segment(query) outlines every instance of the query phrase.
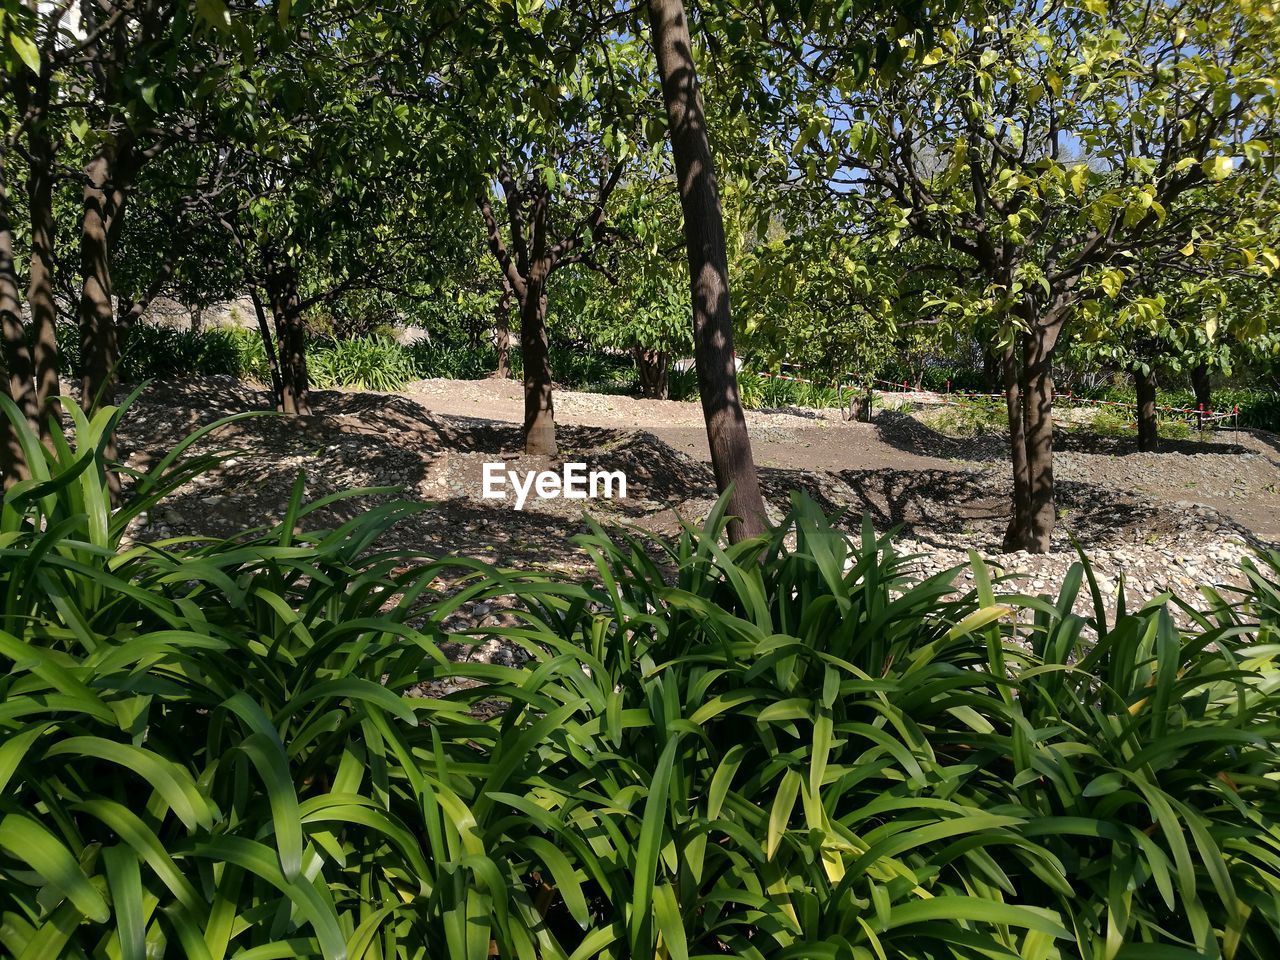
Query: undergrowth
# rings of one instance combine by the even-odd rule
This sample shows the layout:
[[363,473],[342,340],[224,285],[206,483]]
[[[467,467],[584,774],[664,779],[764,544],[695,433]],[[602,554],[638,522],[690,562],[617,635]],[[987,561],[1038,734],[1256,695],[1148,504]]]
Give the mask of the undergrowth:
[[[667,544],[594,529],[579,541],[596,566],[592,583],[505,571],[465,559],[434,560],[378,546],[386,527],[421,506],[381,502],[334,530],[316,528],[326,501],[302,503],[300,482],[279,525],[230,538],[131,543],[130,521],[218,460],[191,451],[210,442],[216,423],[131,482],[127,505],[110,510],[102,448],[119,410],[86,418],[67,400],[75,440],[55,432],[49,449],[18,423],[34,476],[4,493],[0,528],[0,945],[10,956],[260,958],[777,958],[1269,959],[1280,953],[1279,554],[1245,562],[1246,590],[1202,589],[1198,602],[1105,603],[1086,562],[1071,567],[1058,598],[1007,595],[975,557],[972,588],[953,589],[950,572],[918,580],[889,540],[864,527],[852,538],[801,496],[767,538],[725,547],[723,506]],[[469,602],[514,598],[517,623],[451,634],[444,625]],[[496,639],[527,652],[524,667],[449,661],[441,648]]]

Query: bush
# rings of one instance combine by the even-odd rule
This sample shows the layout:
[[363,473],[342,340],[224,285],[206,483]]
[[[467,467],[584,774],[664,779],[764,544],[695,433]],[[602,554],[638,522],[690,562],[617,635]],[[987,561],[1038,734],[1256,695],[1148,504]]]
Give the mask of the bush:
[[[122,383],[136,383],[152,379],[171,379],[186,376],[230,375],[266,381],[269,377],[266,355],[258,332],[235,327],[217,327],[199,332],[162,325],[140,323],[134,325],[123,340],[117,374]],[[74,325],[60,324],[56,329],[61,374],[79,377],[82,373],[79,331]]]
[[[603,750],[622,758],[588,819],[637,850],[610,862],[638,865],[639,876],[619,870],[608,886],[637,891],[628,933],[632,956],[652,956],[658,935],[673,955],[977,957],[982,956],[1273,956],[1280,946],[1277,904],[1277,710],[1273,690],[1280,554],[1248,570],[1253,590],[1234,604],[1211,592],[1207,616],[1182,608],[1197,628],[1180,633],[1169,611],[1156,603],[1109,620],[1087,564],[1073,567],[1058,599],[999,596],[975,557],[975,590],[953,597],[944,574],[912,583],[900,558],[865,525],[860,547],[832,528],[811,503],[800,501],[765,546],[718,547],[719,519],[668,549],[595,537],[607,609],[581,621],[575,644],[591,653],[573,688],[605,711]],[[1095,616],[1087,620],[1071,612],[1085,583]],[[619,800],[632,792],[646,797],[642,811]]]
[[[415,558],[371,549],[381,531],[414,508],[399,503],[376,506],[333,532],[294,533],[322,503],[303,506],[298,486],[280,527],[226,541],[175,540],[131,547],[124,537],[129,522],[214,460],[178,462],[185,445],[136,482],[129,505],[111,514],[100,444],[118,412],[106,410],[89,423],[70,402],[76,447],[56,432],[52,454],[23,430],[35,476],[6,493],[0,517],[0,588],[8,599],[0,625],[0,916],[0,945],[9,956],[280,956],[486,956],[491,922],[506,956],[528,955],[538,921],[529,876],[564,877],[564,859],[536,822],[486,820],[480,811],[503,789],[531,792],[519,750],[531,727],[479,722],[468,715],[468,696],[434,701],[406,696],[416,686],[452,676],[437,646],[438,622],[464,601],[506,579],[467,586],[481,568],[414,563]],[[445,600],[428,589],[438,575],[462,580],[460,594]],[[501,676],[489,674],[489,693],[504,689]]]
[[[841,392],[837,386],[781,379],[750,370],[744,370],[739,373],[740,394],[744,407],[751,409],[776,409],[791,407],[822,409],[842,406]],[[693,391],[696,397],[696,374]]]
[[[668,388],[670,400],[678,401],[698,401],[700,397],[696,369],[677,370],[672,367],[668,374]],[[740,382],[740,388],[745,389],[745,385]]]
[[[413,507],[382,502],[332,532],[307,529],[324,503],[303,505],[300,483],[279,527],[227,540],[128,544],[128,522],[216,459],[175,452],[133,483],[129,504],[112,514],[99,446],[116,412],[88,421],[70,404],[76,446],[56,434],[52,453],[22,431],[36,476],[7,492],[0,513],[0,588],[7,600],[0,623],[0,944],[11,955],[549,958],[693,957],[1012,958],[1274,957],[1280,948],[1276,639],[1280,624],[1280,554],[1247,566],[1250,588],[1235,595],[1205,589],[1206,613],[1179,604],[1186,629],[1159,603],[1109,616],[1086,563],[1073,567],[1058,598],[1003,596],[975,558],[973,590],[957,594],[944,573],[917,582],[887,538],[850,539],[803,498],[768,539],[723,547],[723,505],[671,545],[594,532],[581,540],[598,564],[597,586],[502,572],[471,561],[438,562],[377,548],[377,535]],[[448,637],[465,642],[498,637],[527,651],[527,667],[451,664],[439,652],[445,619],[466,603],[501,595],[519,600],[519,623]],[[424,683],[451,691],[436,700],[413,696]],[[1093,615],[1072,613],[1082,589]]]
[[321,388],[344,387],[380,391],[395,391],[418,377],[411,353],[396,341],[374,336],[369,336],[313,345],[307,357],[308,372],[314,384]]
[[1009,431],[1006,407],[998,401],[974,400],[954,400],[923,418],[929,426],[946,435],[960,437],[973,437]]
[[[439,344],[421,341],[409,348],[416,375],[420,378],[436,378],[470,380],[481,379],[493,373],[497,368],[497,349],[488,345],[477,347],[462,345]],[[511,349],[510,360],[514,375],[519,375],[520,365],[519,349]]]
[[1095,409],[1089,421],[1093,431],[1105,436],[1128,436],[1134,434],[1134,419],[1127,411],[1122,412],[1122,408],[1102,406]]

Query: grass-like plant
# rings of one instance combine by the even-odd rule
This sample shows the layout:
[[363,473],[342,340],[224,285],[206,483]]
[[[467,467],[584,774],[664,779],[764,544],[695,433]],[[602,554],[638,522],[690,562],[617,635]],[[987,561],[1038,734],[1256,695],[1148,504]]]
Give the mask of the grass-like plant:
[[[853,539],[801,497],[769,539],[723,547],[723,508],[669,544],[595,531],[580,542],[597,563],[592,585],[379,549],[378,535],[415,506],[383,502],[332,531],[313,529],[328,500],[304,505],[298,486],[279,525],[232,538],[130,543],[129,522],[217,458],[190,455],[216,424],[132,481],[126,507],[110,512],[102,441],[119,411],[86,420],[72,404],[73,440],[56,433],[50,451],[19,424],[34,476],[5,492],[0,525],[0,952],[17,957],[380,958],[662,958],[994,958],[1270,958],[1280,954],[1280,816],[1275,663],[1280,616],[1280,555],[1246,564],[1247,590],[1204,591],[1198,606],[1161,604],[1108,608],[1085,562],[1073,567],[1058,598],[1007,596],[975,557],[973,589],[957,591],[945,573],[922,580],[869,524]],[[469,602],[515,598],[518,623],[447,636],[461,642],[498,637],[530,654],[524,667],[449,662],[440,652],[444,621]]]
[[407,349],[396,341],[378,336],[368,336],[315,345],[308,355],[308,371],[316,386],[325,388],[338,386],[381,391],[394,391],[413,380],[417,374],[412,357]]
[[930,427],[948,436],[961,437],[977,437],[1008,430],[1007,414],[1003,402],[984,399],[962,399],[954,399],[949,403],[932,411],[923,418]]
[[[6,493],[0,512],[0,663],[0,952],[23,957],[479,956],[474,918],[496,912],[506,924],[520,891],[496,889],[496,864],[477,844],[470,806],[479,777],[466,766],[493,731],[467,715],[467,703],[407,697],[408,690],[446,671],[434,622],[467,598],[466,567],[430,565],[373,547],[380,533],[414,507],[384,503],[332,532],[296,533],[326,501],[302,505],[299,486],[279,527],[223,541],[179,540],[129,545],[128,521],[211,462],[204,457],[181,459],[192,439],[135,482],[129,505],[111,514],[101,449],[119,411],[105,410],[89,422],[72,403],[74,442],[56,432],[47,452],[6,400],[0,402],[20,430],[34,476]],[[442,575],[463,580],[461,594],[438,599],[428,584]]]

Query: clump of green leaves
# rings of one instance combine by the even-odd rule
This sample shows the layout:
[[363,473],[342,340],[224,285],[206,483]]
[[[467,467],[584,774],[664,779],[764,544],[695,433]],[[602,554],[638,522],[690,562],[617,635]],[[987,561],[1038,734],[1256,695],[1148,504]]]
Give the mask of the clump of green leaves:
[[373,335],[334,342],[311,352],[308,358],[308,372],[318,387],[348,387],[380,391],[395,391],[416,378],[416,371],[411,353],[394,340]]
[[803,499],[767,542],[720,547],[718,515],[670,548],[594,537],[607,607],[582,623],[577,643],[591,654],[579,692],[603,706],[608,750],[625,760],[605,796],[645,795],[633,821],[596,805],[592,821],[635,836],[639,865],[628,933],[632,956],[671,955],[977,957],[1270,956],[1280,946],[1276,889],[1280,807],[1271,784],[1280,771],[1274,666],[1280,554],[1249,568],[1251,589],[1230,601],[1208,590],[1209,615],[1181,605],[1197,628],[1182,632],[1159,603],[1109,613],[1087,564],[1073,566],[1057,599],[1002,595],[975,557],[973,590],[955,593],[945,573],[917,582],[904,559],[865,525],[861,543],[853,542]]
[[972,437],[1007,432],[1007,414],[1003,404],[995,400],[951,400],[947,405],[925,414],[922,418],[931,428],[949,436],[960,437]]
[[[102,447],[120,412],[85,417],[68,401],[75,441],[56,432],[47,450],[5,399],[34,473],[5,493],[0,518],[0,944],[12,956],[425,958],[820,957],[982,958],[1273,957],[1280,948],[1280,800],[1275,656],[1280,617],[1280,554],[1246,564],[1247,590],[1203,592],[1200,609],[1180,604],[1185,630],[1162,604],[1109,610],[1084,562],[1073,567],[1058,599],[1004,595],[975,557],[972,589],[956,590],[949,572],[923,579],[867,522],[853,539],[802,497],[768,538],[724,547],[724,506],[669,544],[595,530],[579,542],[597,564],[594,585],[511,573],[463,560],[437,562],[377,546],[379,534],[415,507],[383,500],[330,532],[313,526],[335,497],[304,505],[299,484],[279,526],[232,538],[130,543],[130,523],[218,458],[191,454],[220,424],[203,429],[131,484],[132,498],[112,512]],[[499,639],[526,651],[524,667],[449,662],[439,650],[442,640]],[[514,598],[515,624],[447,635],[442,624],[469,602]]]

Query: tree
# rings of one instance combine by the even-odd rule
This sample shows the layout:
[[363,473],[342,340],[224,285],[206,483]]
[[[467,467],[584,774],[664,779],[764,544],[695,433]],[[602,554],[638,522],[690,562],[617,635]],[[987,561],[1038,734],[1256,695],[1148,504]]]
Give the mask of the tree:
[[682,0],[648,0],[649,25],[666,110],[677,184],[681,199],[692,300],[694,348],[699,387],[714,475],[719,491],[729,491],[728,511],[734,518],[728,532],[734,542],[764,533],[767,519],[737,384],[728,266],[720,193],[711,151],[690,32]]
[[[482,195],[478,202],[487,228],[489,247],[520,307],[520,332],[524,379],[524,433],[526,453],[553,457],[557,453],[552,392],[553,385],[546,320],[550,281],[556,271],[573,264],[596,265],[592,249],[611,240],[605,210],[625,166],[623,159],[611,160],[600,142],[579,142],[566,157],[576,163],[585,155],[599,157],[602,169],[593,203],[586,214],[570,220],[570,227],[561,233],[556,228],[563,215],[560,206],[574,203],[573,188],[580,178],[564,174],[554,166],[533,169],[521,183],[507,166],[497,174],[506,212],[507,236],[505,240],[488,193]],[[565,184],[565,188],[553,192],[551,184]]]
[[1135,389],[1138,450],[1151,452],[1158,447],[1157,382],[1161,376],[1188,375],[1199,409],[1212,412],[1210,372],[1230,375],[1234,365],[1261,347],[1276,319],[1269,294],[1275,285],[1275,269],[1265,248],[1260,259],[1256,248],[1266,242],[1260,219],[1242,214],[1230,230],[1221,230],[1212,243],[1193,244],[1164,258],[1137,258],[1125,269],[1129,279],[1113,299],[1090,301],[1077,337],[1068,349],[1068,356],[1078,363],[1102,363],[1131,373]]
[[800,90],[790,124],[802,168],[832,186],[831,200],[861,210],[861,223],[891,243],[906,235],[928,240],[969,259],[979,283],[940,285],[932,309],[983,321],[998,331],[1010,429],[1014,506],[1004,546],[1039,552],[1048,550],[1055,522],[1052,446],[1053,361],[1063,333],[1089,302],[1111,295],[1125,283],[1128,260],[1144,251],[1173,251],[1218,227],[1195,200],[1195,188],[1228,180],[1243,199],[1261,192],[1273,175],[1275,87],[1271,58],[1280,24],[1264,7],[1227,0],[1173,6],[1134,0],[1066,6],[1018,1],[989,14],[957,20],[933,39],[918,30],[900,37],[871,76],[832,45],[797,66]]
[[768,362],[786,361],[834,383],[851,375],[863,381],[879,375],[897,352],[902,330],[897,308],[910,302],[901,273],[910,269],[911,257],[881,257],[866,243],[828,224],[759,243],[745,259],[742,270],[745,307],[744,342],[756,356]]
[[670,173],[664,162],[644,166],[634,165],[625,184],[617,191],[614,220],[619,238],[603,271],[592,275],[584,284],[575,306],[584,333],[591,342],[609,349],[630,351],[635,359],[641,396],[667,400],[672,356],[687,352],[692,345],[689,315],[687,268],[684,263],[680,205],[673,192],[662,188]]
[[458,24],[458,10],[437,4],[406,4],[372,22],[341,2],[309,7],[256,33],[256,54],[234,70],[236,100],[211,111],[200,137],[214,148],[204,176],[187,199],[196,230],[217,229],[230,242],[235,272],[251,295],[269,364],[277,409],[293,414],[310,413],[310,379],[307,366],[308,317],[358,297],[407,298],[438,272],[447,237],[457,232],[462,190],[473,170],[465,161],[448,166],[442,161],[460,154],[460,126],[451,125],[458,113],[441,105],[456,87],[436,73],[420,74],[440,62],[443,41]]

